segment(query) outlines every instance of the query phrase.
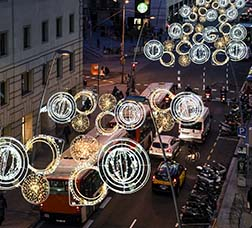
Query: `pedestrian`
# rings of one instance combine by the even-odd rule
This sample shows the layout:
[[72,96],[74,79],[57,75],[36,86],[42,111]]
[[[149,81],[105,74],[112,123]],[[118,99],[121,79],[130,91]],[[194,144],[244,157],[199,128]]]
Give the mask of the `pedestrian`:
[[121,90],[118,95],[118,99],[120,100],[124,98],[123,92]]
[[66,140],[66,144],[69,144],[69,136],[71,132],[71,130],[69,126],[70,125],[68,125],[64,127],[63,131],[64,139]]
[[116,96],[116,95],[119,90],[115,85],[112,92],[113,97],[114,96]]
[[252,213],[252,188],[251,186],[247,194],[247,202],[248,208],[250,213]]
[[2,225],[3,220],[4,222],[5,216],[5,208],[7,208],[7,204],[6,200],[3,195],[3,193],[0,193],[0,225]]

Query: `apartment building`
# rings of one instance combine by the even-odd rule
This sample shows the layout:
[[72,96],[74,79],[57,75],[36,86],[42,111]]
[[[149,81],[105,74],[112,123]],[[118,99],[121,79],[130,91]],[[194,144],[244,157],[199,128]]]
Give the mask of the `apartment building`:
[[[82,58],[83,54],[82,27],[82,0],[0,0],[0,130],[1,136],[12,136],[24,142],[33,136],[35,128],[39,105],[48,75],[48,70],[52,65],[52,71],[43,106],[52,94],[59,91],[71,91],[73,94],[81,88],[82,76]],[[41,122],[40,129],[47,130],[56,126],[49,119],[47,113],[41,114]],[[72,53],[68,56],[61,56],[54,51],[60,49],[67,50]],[[54,54],[56,58],[55,64],[51,65]]]

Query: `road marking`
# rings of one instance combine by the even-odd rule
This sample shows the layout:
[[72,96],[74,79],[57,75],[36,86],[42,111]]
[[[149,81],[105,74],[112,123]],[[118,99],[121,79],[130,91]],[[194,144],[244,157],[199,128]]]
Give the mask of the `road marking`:
[[200,89],[196,87],[195,89],[194,87],[194,90],[198,90]]
[[210,152],[211,155],[214,151],[214,148],[212,148]]
[[82,228],[89,228],[91,226],[94,221],[94,220],[89,219]]
[[136,83],[137,86],[140,86],[142,84],[140,83]]
[[129,228],[133,228],[135,224],[137,221],[137,219],[134,219]]
[[237,141],[235,142],[239,141],[239,139],[233,138],[231,138],[220,136],[219,139],[231,141]]
[[214,148],[217,144],[217,141],[215,141],[215,144],[214,142],[213,146]]
[[211,156],[210,154],[207,158],[207,160],[210,160]]
[[236,92],[232,90],[228,91],[231,93],[235,93]]
[[113,197],[107,197],[100,206],[99,208],[103,209],[104,208],[105,208],[108,203],[109,203],[112,198]]
[[218,90],[216,89],[212,89],[213,92],[216,92]]

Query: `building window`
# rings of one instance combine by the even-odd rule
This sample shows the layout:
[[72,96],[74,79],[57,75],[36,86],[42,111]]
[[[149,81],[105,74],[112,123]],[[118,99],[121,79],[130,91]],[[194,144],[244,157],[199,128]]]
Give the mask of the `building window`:
[[69,71],[74,71],[75,70],[74,66],[75,62],[75,54],[74,53],[70,53],[69,58]]
[[49,38],[49,32],[48,21],[44,21],[43,23],[42,21],[42,42],[48,42]]
[[56,65],[57,69],[57,78],[59,78],[63,76],[63,62],[62,57],[60,57],[58,58],[57,59]]
[[31,29],[30,24],[29,26],[25,26],[23,29],[23,47],[24,49],[32,47],[31,46]]
[[56,36],[57,38],[62,37],[62,17],[58,17],[57,19],[56,17]]
[[69,17],[69,33],[73,33],[74,31],[74,14],[70,14]]
[[2,106],[6,104],[7,104],[7,82],[5,81],[1,81],[0,84],[0,106]]
[[25,72],[22,74],[21,75],[21,83],[22,95],[26,95],[28,93],[32,91],[32,84],[33,80],[32,79],[33,75],[32,71],[28,71],[30,72]]
[[48,73],[49,67],[49,63],[45,63],[44,65],[43,63],[42,70],[42,85],[46,85],[46,83],[48,75],[49,71]]
[[8,54],[8,36],[7,32],[0,32],[0,56],[4,56]]

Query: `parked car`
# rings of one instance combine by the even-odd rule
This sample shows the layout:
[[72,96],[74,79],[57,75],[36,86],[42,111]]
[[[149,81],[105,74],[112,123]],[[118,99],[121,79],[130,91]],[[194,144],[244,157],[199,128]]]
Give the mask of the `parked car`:
[[[179,150],[180,146],[180,139],[177,138],[172,136],[166,135],[160,135],[163,147],[165,151],[165,153],[167,157],[173,159],[176,154]],[[156,136],[150,147],[149,152],[149,154],[160,156],[164,156],[163,155],[160,142],[158,137]]]

